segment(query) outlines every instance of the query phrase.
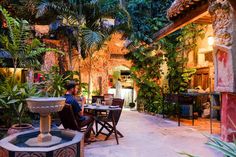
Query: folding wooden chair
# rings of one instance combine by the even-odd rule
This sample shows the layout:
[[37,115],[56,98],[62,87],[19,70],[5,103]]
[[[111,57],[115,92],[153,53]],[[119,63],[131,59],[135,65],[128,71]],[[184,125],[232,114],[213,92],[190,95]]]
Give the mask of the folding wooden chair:
[[[107,117],[97,117],[96,122],[97,120],[97,123],[101,125],[101,127],[97,133],[96,136],[99,136],[97,135],[102,134],[106,136],[105,140],[107,140],[115,130],[114,131],[114,127],[112,123],[113,123],[113,116],[114,118],[114,125],[116,126],[118,124],[122,111],[123,106],[124,104],[124,99],[114,98],[112,102],[112,106],[118,106],[122,109],[121,110],[111,111],[109,113]],[[117,130],[116,130],[118,135],[121,137],[123,137],[123,135]],[[105,129],[109,132],[107,133],[102,132],[104,128]],[[118,144],[118,139],[117,142]]]

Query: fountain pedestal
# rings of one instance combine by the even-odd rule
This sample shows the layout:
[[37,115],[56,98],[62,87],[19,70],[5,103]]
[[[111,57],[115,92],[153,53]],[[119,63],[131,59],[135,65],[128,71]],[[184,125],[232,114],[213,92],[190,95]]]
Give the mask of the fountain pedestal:
[[37,138],[32,138],[26,141],[25,143],[30,146],[49,146],[57,144],[61,142],[61,138],[54,136],[53,137],[50,133],[51,129],[51,118],[50,114],[53,112],[57,112],[62,110],[64,106],[65,102],[65,98],[30,98],[28,99],[27,100],[28,108],[29,108],[31,112],[38,113],[40,114],[40,133]]
[[49,146],[54,145],[60,143],[62,139],[61,138],[56,136],[52,136],[50,132],[51,130],[51,118],[50,114],[40,114],[40,133],[37,137],[29,139],[24,143],[28,145],[29,146]]
[[51,128],[50,130],[51,126],[51,116],[49,115],[44,115],[40,114],[40,134],[38,136],[38,142],[44,142],[51,141],[52,139],[52,135],[50,134]]

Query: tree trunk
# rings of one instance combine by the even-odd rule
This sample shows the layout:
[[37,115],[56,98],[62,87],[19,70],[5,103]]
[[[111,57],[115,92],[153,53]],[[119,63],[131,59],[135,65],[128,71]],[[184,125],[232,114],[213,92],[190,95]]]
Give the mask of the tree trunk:
[[14,69],[13,73],[12,82],[13,84],[16,80],[16,76],[17,64],[17,59],[13,59],[13,63]]
[[89,75],[88,79],[89,77],[88,84],[88,100],[90,98],[91,90],[91,78],[92,64],[92,57],[90,53],[89,54]]
[[31,86],[33,84],[34,80],[34,72],[33,68],[29,68],[28,77],[27,83],[28,82]]
[[65,69],[64,62],[65,64],[64,60],[64,57],[63,56],[59,54],[58,58],[58,62],[60,73],[60,74],[64,74],[65,73]]
[[69,56],[69,62],[70,66],[69,64],[69,70],[72,71],[73,71],[72,60],[73,54],[72,45],[70,39],[68,39],[68,48],[69,54],[68,52]]

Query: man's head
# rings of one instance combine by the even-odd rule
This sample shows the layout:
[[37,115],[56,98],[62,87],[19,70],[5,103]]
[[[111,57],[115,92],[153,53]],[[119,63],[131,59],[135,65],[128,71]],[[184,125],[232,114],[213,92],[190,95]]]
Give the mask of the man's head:
[[78,84],[74,81],[70,81],[66,83],[65,87],[67,91],[68,92],[73,95],[76,95],[78,91],[77,86]]

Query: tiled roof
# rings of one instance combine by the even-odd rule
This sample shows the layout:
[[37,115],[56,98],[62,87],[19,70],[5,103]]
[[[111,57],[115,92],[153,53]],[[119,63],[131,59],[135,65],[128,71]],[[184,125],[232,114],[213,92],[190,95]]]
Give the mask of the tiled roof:
[[167,15],[170,20],[174,20],[175,19],[181,14],[182,14],[186,11],[190,9],[194,6],[204,3],[208,2],[206,1],[208,0],[175,0],[172,4],[170,8],[167,11]]

